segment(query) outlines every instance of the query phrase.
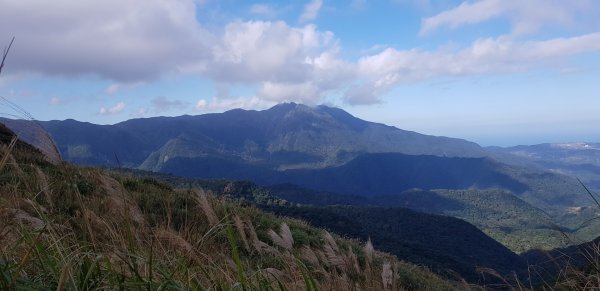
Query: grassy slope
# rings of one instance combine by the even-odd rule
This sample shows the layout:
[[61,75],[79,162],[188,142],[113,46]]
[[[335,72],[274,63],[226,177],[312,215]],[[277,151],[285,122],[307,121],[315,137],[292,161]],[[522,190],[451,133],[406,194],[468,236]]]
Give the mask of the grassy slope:
[[192,190],[177,190],[151,179],[145,179],[88,168],[80,168],[65,164],[54,165],[46,161],[36,150],[20,142],[11,150],[6,146],[11,134],[1,127],[2,138],[1,157],[8,157],[0,172],[0,289],[148,289],[229,289],[235,286],[250,289],[267,288],[310,289],[315,285],[325,290],[347,290],[353,288],[380,290],[385,285],[393,289],[453,289],[451,285],[425,269],[399,261],[393,256],[371,251],[355,241],[345,240],[309,226],[300,221],[273,216],[254,208]]

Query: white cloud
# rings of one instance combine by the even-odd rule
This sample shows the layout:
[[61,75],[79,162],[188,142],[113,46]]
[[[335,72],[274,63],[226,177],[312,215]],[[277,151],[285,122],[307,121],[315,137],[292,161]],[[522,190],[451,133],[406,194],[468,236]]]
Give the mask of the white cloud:
[[378,88],[372,83],[364,83],[360,84],[354,84],[349,87],[344,93],[343,97],[345,102],[352,105],[368,105],[380,103],[380,95],[384,93],[389,88]]
[[126,105],[124,102],[120,102],[118,103],[112,107],[108,108],[102,107],[100,108],[98,114],[101,115],[113,115],[121,113],[126,107]]
[[124,90],[130,89],[141,85],[145,83],[140,81],[141,82],[136,82],[118,83],[114,83],[107,86],[103,91],[105,94],[109,95],[113,95]]
[[291,27],[281,21],[274,22],[262,21],[238,22],[228,24],[220,45],[216,46],[213,52],[214,58],[203,73],[220,83],[255,83],[262,84],[257,96],[270,101],[289,101],[318,102],[326,92],[337,89],[353,78],[354,69],[352,65],[338,58],[339,48],[332,32],[320,32],[315,25],[310,24],[303,27]]
[[205,110],[207,107],[208,103],[209,102],[204,99],[201,99],[197,101],[195,108],[198,111]]
[[586,13],[592,13],[600,8],[598,1],[584,0],[573,0],[569,1],[557,0],[479,0],[472,2],[465,1],[455,8],[447,10],[428,18],[423,19],[420,34],[427,34],[441,27],[448,27],[452,29],[462,26],[476,24],[496,18],[507,17],[512,24],[512,35],[521,35],[535,32],[544,26],[551,25],[559,25],[563,26],[573,24],[577,18]]
[[301,16],[300,15],[300,20],[301,22],[310,21],[316,19],[320,10],[322,6],[323,2],[322,0],[312,0],[312,1],[305,5],[304,10]]
[[258,96],[267,100],[276,102],[293,101],[314,104],[321,102],[325,99],[327,94],[339,91],[347,84],[355,80],[357,74],[355,65],[344,61],[338,58],[336,50],[330,50],[313,57],[306,57],[304,61],[306,65],[310,68],[305,79],[292,82],[280,81],[268,81],[262,82],[262,86],[257,95]]
[[319,32],[314,24],[298,28],[288,26],[285,22],[253,21],[245,22],[237,21],[227,25],[220,43],[213,47],[213,58],[207,65],[204,72],[215,80],[226,82],[292,81],[305,79],[311,68],[305,61],[307,57],[315,55],[322,51],[334,48],[333,34],[329,32]]
[[109,95],[112,95],[116,93],[121,89],[122,85],[117,83],[114,83],[105,88],[104,92]]
[[7,0],[2,2],[0,13],[0,38],[16,36],[11,56],[11,72],[31,72],[67,76],[94,75],[108,79],[126,82],[150,79],[176,71],[190,61],[205,58],[210,37],[198,24],[195,13],[196,5],[193,0],[130,0],[126,1],[114,0],[92,1],[64,0],[47,1],[39,0]]
[[400,84],[432,79],[442,77],[462,76],[520,72],[552,64],[573,55],[589,52],[600,51],[600,33],[592,33],[586,35],[568,38],[558,38],[542,41],[517,42],[505,37],[480,39],[476,41],[469,47],[452,51],[442,50],[438,51],[400,50],[389,48],[377,54],[361,58],[358,62],[358,72],[367,82],[351,87],[345,94],[346,101],[352,104],[367,104],[376,103],[379,96]]
[[291,101],[296,101],[309,104],[317,102],[321,99],[321,92],[319,92],[319,88],[312,82],[296,83],[285,83],[265,82],[257,95],[267,100],[278,102]]
[[64,104],[64,101],[58,97],[52,97],[49,102],[50,105],[55,106],[61,105]]

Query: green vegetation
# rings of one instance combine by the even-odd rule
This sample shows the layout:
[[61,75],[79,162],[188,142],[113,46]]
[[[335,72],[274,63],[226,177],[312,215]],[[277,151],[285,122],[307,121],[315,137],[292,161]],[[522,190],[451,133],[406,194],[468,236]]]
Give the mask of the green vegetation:
[[518,253],[533,249],[550,249],[567,245],[567,241],[560,227],[544,212],[523,201],[511,193],[503,190],[433,190],[439,195],[461,203],[462,208],[439,211],[438,213],[460,218],[473,224],[496,240]]

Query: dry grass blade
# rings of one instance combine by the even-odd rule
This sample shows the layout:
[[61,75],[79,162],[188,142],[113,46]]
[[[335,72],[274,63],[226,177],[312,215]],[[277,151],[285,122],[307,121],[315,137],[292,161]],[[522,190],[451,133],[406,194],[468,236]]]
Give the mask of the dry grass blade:
[[587,187],[578,177],[577,180],[582,186],[588,194],[593,200],[596,204],[599,209],[600,209],[600,203],[595,196]]
[[331,247],[333,251],[338,252],[339,252],[339,248],[333,237],[328,231],[324,231],[324,235],[323,236],[325,240],[326,243]]
[[490,275],[495,278],[498,279],[503,282],[504,285],[502,286],[495,286],[497,287],[501,287],[508,288],[512,287],[512,284],[511,284],[499,273],[495,270],[490,268],[486,268],[480,267],[476,269],[479,273],[483,275],[486,274]]
[[234,218],[234,223],[236,227],[238,233],[241,238],[245,249],[249,252],[250,248],[247,237],[246,236],[244,223],[241,218],[237,215],[235,215]]
[[18,138],[17,136],[13,136],[8,146],[7,147],[3,157],[2,156],[2,160],[0,160],[0,170],[2,170],[6,164],[8,159],[9,159],[11,153],[18,140]]
[[356,255],[353,251],[351,247],[349,245],[348,249],[347,254],[348,261],[347,259],[347,264],[349,264],[349,266],[347,266],[347,270],[351,270],[357,275],[361,273],[360,267],[358,261],[358,259]]
[[303,259],[307,262],[313,266],[319,266],[319,259],[315,252],[308,246],[307,247],[306,245],[302,247],[300,255],[302,259]]
[[154,232],[155,236],[159,242],[163,242],[167,244],[176,250],[186,255],[191,255],[194,251],[194,247],[186,240],[177,233],[169,229],[159,229]]
[[0,75],[5,64],[6,59],[10,50],[15,39],[15,37],[13,37],[10,42],[8,46],[4,49],[3,53],[2,60],[0,63]]
[[374,248],[372,244],[370,237],[363,248],[365,255],[365,256],[369,265],[372,264],[373,260],[374,252]]
[[381,272],[382,282],[383,288],[386,289],[391,288],[393,283],[393,271],[390,263],[386,261],[383,265],[382,268],[382,274]]
[[278,234],[274,231],[270,229],[268,233],[273,243],[285,249],[290,250],[293,248],[293,240],[290,228],[289,227],[285,222],[283,222],[280,227],[280,234]]
[[331,266],[337,267],[341,269],[342,269],[346,266],[343,256],[339,255],[332,247],[331,245],[327,244],[324,246],[324,250],[327,260],[328,264]]
[[207,198],[207,194],[204,191],[195,189],[194,191],[196,195],[195,197],[198,204],[204,213],[207,218],[210,225],[213,226],[217,225],[219,222],[219,220]]

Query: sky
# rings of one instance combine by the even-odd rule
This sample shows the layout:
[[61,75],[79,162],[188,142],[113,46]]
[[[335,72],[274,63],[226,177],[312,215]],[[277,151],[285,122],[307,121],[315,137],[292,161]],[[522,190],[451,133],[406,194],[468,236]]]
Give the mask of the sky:
[[[464,138],[486,146],[579,141],[600,142],[600,17],[600,0],[380,0],[376,1],[358,0],[259,1],[197,0],[0,0],[0,47],[5,47],[15,37],[0,78],[0,96],[22,107],[38,120],[73,119],[101,124],[112,124],[132,118],[205,114],[237,108],[263,110],[283,101],[315,105],[322,104],[339,107],[360,118],[426,134]],[[11,114],[10,109],[0,106],[0,116]]]

